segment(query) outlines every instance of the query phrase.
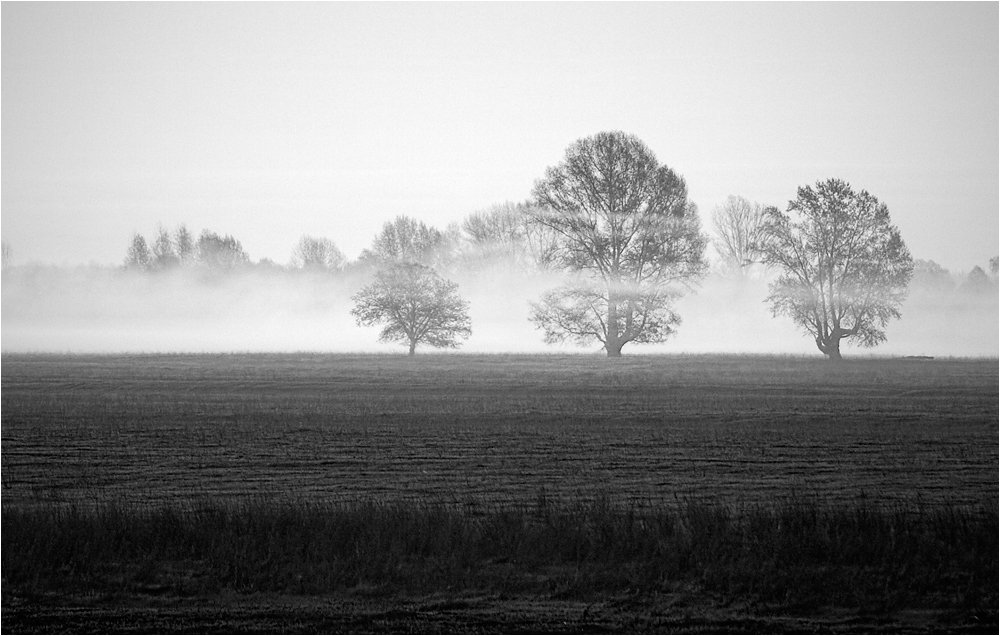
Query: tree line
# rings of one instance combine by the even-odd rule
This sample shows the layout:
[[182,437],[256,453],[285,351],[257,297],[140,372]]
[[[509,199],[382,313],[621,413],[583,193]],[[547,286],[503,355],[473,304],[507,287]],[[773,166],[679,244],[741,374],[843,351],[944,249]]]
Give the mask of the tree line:
[[401,215],[386,223],[355,261],[350,263],[334,241],[324,237],[302,236],[293,248],[286,267],[267,259],[253,263],[239,241],[231,235],[221,235],[205,229],[195,241],[186,226],[182,225],[172,232],[161,226],[151,240],[138,233],[133,234],[122,266],[127,270],[143,272],[167,271],[184,267],[200,267],[223,272],[253,266],[266,268],[335,273],[350,269],[379,267],[390,263],[411,262],[445,270],[476,269],[494,265],[508,267],[512,265],[526,270],[548,268],[554,246],[554,237],[543,228],[531,222],[531,202],[514,203],[507,202],[469,215],[459,224],[453,224],[443,231],[409,216]]
[[[685,180],[665,164],[636,136],[614,131],[580,139],[535,183],[530,201],[502,204],[471,215],[442,231],[405,215],[386,222],[357,260],[350,263],[332,240],[304,235],[292,250],[288,270],[334,273],[357,268],[369,273],[373,281],[354,296],[352,313],[360,325],[383,325],[380,340],[405,343],[413,354],[418,344],[453,348],[471,334],[468,306],[447,273],[499,266],[563,272],[565,282],[532,303],[530,319],[549,342],[600,343],[609,357],[619,357],[626,344],[661,342],[674,333],[681,319],[674,307],[677,299],[696,288],[708,271],[707,248],[713,246],[721,272],[745,278],[762,269],[772,272],[767,300],[774,316],[789,316],[829,359],[839,359],[842,341],[870,347],[885,341],[888,321],[901,317],[900,307],[914,278],[925,288],[945,289],[952,276],[934,261],[913,260],[884,203],[836,178],[801,187],[785,210],[732,196],[712,212],[713,241],[703,232],[696,205],[689,200]],[[189,267],[228,273],[248,267],[283,268],[268,259],[253,264],[237,238],[204,230],[197,238],[183,225],[171,232],[161,226],[151,240],[134,233],[123,264],[126,270],[157,272]],[[977,265],[960,287],[971,291],[996,290],[998,258],[989,261],[992,277]],[[9,247],[4,243],[4,262],[9,260]]]

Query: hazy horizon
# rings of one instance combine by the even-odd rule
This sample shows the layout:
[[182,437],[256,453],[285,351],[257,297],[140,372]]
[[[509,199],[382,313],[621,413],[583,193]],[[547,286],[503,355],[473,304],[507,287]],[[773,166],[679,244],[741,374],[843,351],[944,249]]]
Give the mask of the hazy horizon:
[[[378,342],[379,327],[359,327],[350,313],[353,295],[370,281],[370,270],[336,274],[248,269],[224,275],[191,268],[151,274],[108,269],[47,269],[17,268],[4,275],[2,352],[7,353],[200,353],[285,352],[406,353],[404,344]],[[715,272],[673,304],[682,321],[662,344],[626,344],[622,355],[715,353],[799,355],[822,358],[813,341],[786,317],[773,317],[765,301],[769,274],[741,280]],[[976,292],[958,286],[944,292],[915,283],[901,309],[902,319],[889,322],[887,342],[871,350],[844,343],[844,355],[850,359],[872,356],[997,357],[1000,346],[1000,309],[995,283]],[[565,279],[560,272],[489,268],[445,273],[458,283],[458,293],[469,302],[472,335],[456,349],[435,349],[421,344],[417,352],[603,354],[601,342],[545,344],[542,332],[529,321],[530,303]]]
[[999,251],[997,3],[640,3],[468,4],[370,3],[6,3],[2,4],[2,239],[12,247],[14,263],[121,264],[131,236],[183,225],[236,236],[253,259],[286,263],[300,235],[328,237],[353,260],[387,220],[403,214],[442,228],[492,204],[527,199],[533,184],[573,141],[603,130],[622,130],[640,137],[662,161],[684,177],[707,230],[712,209],[732,194],[784,208],[798,187],[835,176],[884,201],[915,258],[932,259],[956,273],[983,265]]

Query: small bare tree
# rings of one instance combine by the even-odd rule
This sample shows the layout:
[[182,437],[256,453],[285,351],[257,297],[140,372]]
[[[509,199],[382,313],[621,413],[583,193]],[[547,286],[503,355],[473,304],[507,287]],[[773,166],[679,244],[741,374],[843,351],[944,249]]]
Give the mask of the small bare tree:
[[384,324],[379,340],[385,342],[402,342],[409,345],[409,355],[414,355],[416,346],[421,343],[436,347],[457,348],[460,339],[467,338],[471,333],[467,302],[458,295],[456,283],[441,278],[432,268],[414,263],[395,264],[376,273],[375,280],[352,298],[356,306],[351,311],[359,325],[368,326]]
[[195,255],[195,243],[192,235],[185,225],[182,224],[175,232],[174,242],[177,257],[182,265],[188,265],[193,262]]
[[128,249],[125,261],[125,266],[127,269],[140,270],[148,270],[152,262],[152,257],[147,243],[145,239],[141,234],[135,233]]
[[347,260],[332,240],[324,238],[316,238],[309,236],[303,236],[294,249],[292,255],[292,265],[296,268],[317,271],[334,271],[342,269]]
[[713,242],[727,270],[744,275],[753,264],[762,262],[764,257],[765,242],[767,238],[766,222],[770,209],[749,201],[743,197],[730,195],[725,203],[715,208],[712,215],[712,223],[715,234]]
[[179,264],[179,259],[175,251],[174,242],[167,230],[161,226],[158,231],[157,237],[153,244],[152,253],[152,260],[151,267],[158,270],[165,270],[173,268]]
[[248,264],[249,259],[240,242],[230,235],[221,236],[208,230],[203,230],[196,245],[196,250],[198,262],[209,270],[222,271],[230,271]]
[[983,294],[996,289],[991,279],[981,267],[976,265],[969,273],[959,287],[960,291],[969,294]]

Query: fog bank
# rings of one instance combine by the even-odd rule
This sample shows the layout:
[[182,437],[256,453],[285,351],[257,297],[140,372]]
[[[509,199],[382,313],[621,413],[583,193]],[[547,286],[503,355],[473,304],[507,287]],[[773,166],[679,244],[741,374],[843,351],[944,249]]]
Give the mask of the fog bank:
[[[378,342],[378,328],[358,327],[350,313],[352,297],[368,280],[366,273],[339,274],[252,270],[224,275],[193,271],[140,274],[105,268],[61,268],[21,267],[4,271],[2,286],[2,327],[0,346],[4,352],[89,353],[168,352],[267,352],[296,351],[405,353],[404,345]],[[766,302],[767,282],[760,278],[742,282],[713,275],[675,304],[683,322],[666,342],[653,345],[626,345],[623,353],[756,353],[820,355],[813,342],[785,317],[772,317]],[[998,353],[998,304],[995,286],[985,292],[913,290],[902,310],[903,319],[889,323],[887,342],[873,350],[844,346],[845,356],[901,355],[996,357]],[[529,321],[530,303],[559,282],[558,275],[495,270],[445,274],[458,283],[461,295],[469,301],[473,335],[460,347],[459,352],[557,352],[601,353],[600,342],[588,346],[544,344],[541,333]],[[434,350],[418,346],[418,353]]]

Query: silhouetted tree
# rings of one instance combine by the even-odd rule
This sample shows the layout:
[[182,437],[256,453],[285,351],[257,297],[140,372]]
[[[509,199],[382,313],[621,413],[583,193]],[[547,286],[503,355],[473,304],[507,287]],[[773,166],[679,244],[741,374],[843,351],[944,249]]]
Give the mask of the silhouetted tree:
[[402,263],[377,271],[374,281],[351,298],[355,304],[351,313],[356,317],[358,324],[366,326],[384,324],[379,340],[386,342],[402,342],[409,344],[409,354],[413,356],[417,345],[422,343],[435,347],[457,347],[460,339],[467,338],[471,333],[467,302],[458,295],[456,284],[442,278],[431,268],[415,263]]
[[996,280],[1000,271],[1000,256],[993,256],[989,261],[989,266],[992,277]]
[[767,214],[767,209],[740,196],[729,196],[724,204],[715,208],[712,217],[713,227],[716,235],[714,241],[715,247],[727,269],[745,275],[748,268],[754,264],[762,262],[766,233],[765,229]]
[[316,238],[309,236],[303,236],[294,249],[292,255],[292,264],[294,268],[323,271],[331,271],[340,270],[344,265],[346,260],[343,254],[331,240],[324,238]]
[[137,233],[134,234],[126,255],[125,264],[126,268],[138,270],[147,270],[151,267],[152,257],[148,245],[144,237]]
[[375,237],[371,248],[362,251],[359,259],[383,265],[394,263],[415,262],[431,266],[443,264],[449,259],[452,246],[448,235],[415,219],[405,216],[398,216],[393,221],[385,223],[382,230]]
[[239,241],[229,235],[223,236],[204,229],[198,240],[196,247],[197,258],[199,263],[211,270],[226,271],[248,264],[249,258]]
[[891,224],[887,206],[866,191],[855,193],[845,181],[832,179],[798,189],[798,197],[789,203],[788,214],[773,209],[768,216],[768,238],[764,261],[781,269],[780,277],[771,284],[769,300],[774,315],[787,315],[813,337],[819,350],[832,359],[841,359],[840,342],[846,338],[868,348],[886,340],[884,328],[890,319],[900,317],[899,308],[906,295],[913,268],[912,258],[896,227]]
[[651,151],[637,137],[620,132],[605,132],[579,140],[568,148],[563,163],[547,169],[545,177],[536,183],[533,191],[536,207],[531,214],[533,222],[551,231],[556,238],[553,261],[576,275],[572,285],[548,292],[532,309],[532,321],[543,330],[547,343],[570,339],[580,342],[599,340],[610,358],[620,356],[622,347],[629,342],[660,342],[672,333],[680,317],[669,307],[680,291],[678,286],[689,286],[703,275],[706,266],[703,255],[706,244],[694,204],[688,201],[685,181],[665,165],[660,165]]

